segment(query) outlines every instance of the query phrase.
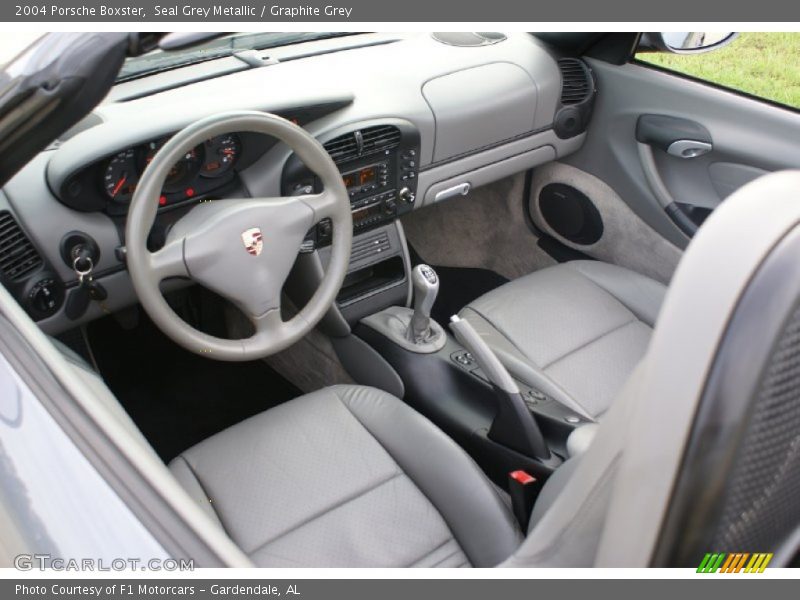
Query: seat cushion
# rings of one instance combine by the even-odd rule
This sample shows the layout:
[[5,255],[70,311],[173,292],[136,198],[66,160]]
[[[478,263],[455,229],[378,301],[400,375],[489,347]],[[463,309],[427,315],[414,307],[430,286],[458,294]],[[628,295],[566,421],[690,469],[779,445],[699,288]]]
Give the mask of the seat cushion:
[[645,351],[666,290],[662,284],[627,269],[595,261],[573,261],[538,271],[508,283],[480,297],[462,310],[459,317],[468,320],[494,350],[512,374],[522,381],[539,389],[587,418],[595,420],[604,413]]
[[509,556],[523,539],[514,519],[487,478],[463,450],[426,419],[393,396],[376,389],[356,386],[335,386],[303,396],[244,421],[190,448],[169,464],[182,485],[258,566],[279,567],[293,566],[316,567],[494,566]]

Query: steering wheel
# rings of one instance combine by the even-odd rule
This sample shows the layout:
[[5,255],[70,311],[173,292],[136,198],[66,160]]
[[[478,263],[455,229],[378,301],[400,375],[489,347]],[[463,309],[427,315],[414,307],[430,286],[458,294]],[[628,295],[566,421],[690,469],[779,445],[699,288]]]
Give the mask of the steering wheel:
[[[319,142],[298,126],[280,117],[262,112],[238,111],[215,115],[196,122],[173,136],[158,152],[143,173],[131,202],[126,227],[126,257],[132,283],[145,310],[160,329],[177,343],[191,351],[211,358],[229,361],[251,360],[271,355],[295,343],[316,325],[332,305],[345,277],[349,262],[352,238],[352,221],[349,198],[337,167]],[[272,136],[286,143],[323,183],[323,193],[288,197],[228,199],[201,202],[174,224],[162,249],[151,253],[147,248],[147,238],[154,222],[164,181],[173,166],[187,153],[207,139],[231,132],[254,132]],[[189,278],[233,302],[252,322],[255,332],[250,338],[237,340],[223,339],[203,333],[185,322],[170,308],[159,288],[160,281],[174,277]],[[305,235],[314,224],[325,218],[331,219],[334,234],[330,261],[319,286],[307,305],[287,322],[281,316],[281,290],[298,254]]]

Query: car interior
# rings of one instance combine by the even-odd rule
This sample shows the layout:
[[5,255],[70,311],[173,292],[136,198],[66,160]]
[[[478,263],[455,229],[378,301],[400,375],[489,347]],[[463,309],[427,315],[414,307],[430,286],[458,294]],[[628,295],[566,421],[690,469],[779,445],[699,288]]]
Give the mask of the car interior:
[[[196,528],[229,547],[226,561],[274,567],[686,566],[715,544],[738,552],[745,542],[779,550],[776,562],[796,560],[797,506],[800,412],[796,389],[797,333],[797,229],[800,170],[800,113],[643,64],[632,57],[643,40],[638,34],[480,33],[234,34],[182,49],[158,49],[127,60],[102,101],[19,170],[0,190],[0,281],[29,321],[72,374],[125,431],[125,442],[169,475]],[[705,495],[697,489],[703,480],[721,482]]]

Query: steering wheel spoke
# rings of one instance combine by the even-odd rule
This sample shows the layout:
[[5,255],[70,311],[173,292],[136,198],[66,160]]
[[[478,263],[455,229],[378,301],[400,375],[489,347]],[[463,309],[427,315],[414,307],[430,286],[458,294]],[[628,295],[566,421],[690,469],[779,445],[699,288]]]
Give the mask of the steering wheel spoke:
[[150,267],[154,276],[159,282],[165,279],[176,277],[189,278],[190,276],[184,258],[184,244],[185,240],[183,238],[169,241],[164,247],[150,255]]
[[304,203],[314,211],[314,222],[317,223],[324,219],[334,217],[339,206],[339,201],[335,194],[326,190],[320,193],[303,195],[294,198]]
[[255,328],[256,336],[267,335],[274,332],[284,325],[284,321],[282,319],[280,306],[279,306],[261,315],[257,316],[250,315],[250,320]]

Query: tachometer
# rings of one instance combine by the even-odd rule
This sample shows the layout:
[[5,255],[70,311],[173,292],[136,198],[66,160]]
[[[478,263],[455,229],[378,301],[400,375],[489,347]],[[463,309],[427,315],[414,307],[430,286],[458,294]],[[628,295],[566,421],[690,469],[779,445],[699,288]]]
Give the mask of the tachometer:
[[110,160],[106,168],[104,176],[104,187],[107,194],[113,201],[121,203],[129,203],[135,190],[139,180],[139,172],[136,157],[136,153],[135,149],[129,149],[119,153]]
[[201,175],[208,177],[219,177],[230,171],[239,157],[241,149],[241,145],[238,137],[234,134],[225,134],[213,138],[204,142],[205,152],[205,161],[201,170]]
[[[164,182],[163,191],[167,193],[172,193],[182,191],[192,182],[200,170],[203,163],[204,149],[202,144],[187,152],[172,168],[168,174]],[[149,164],[157,152],[167,140],[163,140],[158,142],[151,142],[147,144],[147,151],[145,155],[145,165]]]

